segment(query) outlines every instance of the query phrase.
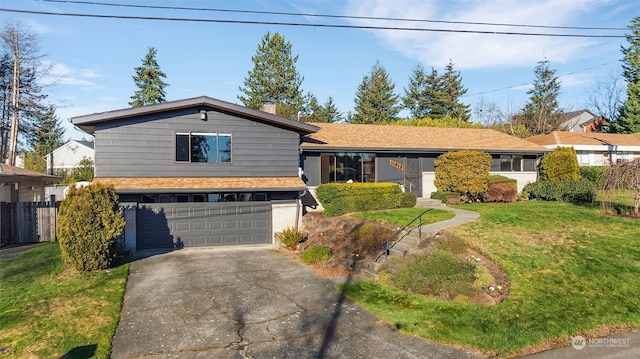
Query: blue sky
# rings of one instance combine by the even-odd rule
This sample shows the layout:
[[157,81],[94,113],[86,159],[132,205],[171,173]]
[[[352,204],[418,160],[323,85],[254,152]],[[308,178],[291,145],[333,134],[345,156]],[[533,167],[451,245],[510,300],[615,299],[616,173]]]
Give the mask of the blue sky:
[[[534,78],[533,70],[537,62],[547,58],[562,82],[561,105],[568,112],[586,107],[586,94],[598,82],[620,73],[621,45],[627,46],[625,38],[534,37],[528,36],[415,31],[377,30],[266,25],[94,18],[20,13],[0,11],[1,20],[17,21],[27,26],[39,36],[43,61],[53,66],[47,82],[56,84],[46,88],[50,101],[58,106],[57,112],[67,128],[67,138],[79,139],[88,136],[65,123],[70,117],[126,108],[135,89],[132,76],[150,47],[157,48],[157,60],[167,76],[167,100],[176,100],[204,95],[236,103],[239,89],[253,64],[251,60],[265,32],[278,32],[293,45],[293,53],[300,56],[296,66],[304,80],[301,88],[314,94],[322,104],[331,95],[343,113],[352,110],[356,88],[378,59],[396,84],[396,93],[401,94],[415,65],[420,62],[425,68],[442,69],[450,59],[461,73],[462,81],[468,92],[462,100],[473,108],[481,101],[496,103],[507,113],[522,108],[527,98],[526,92]],[[299,1],[269,0],[218,1],[102,0],[106,3],[189,7],[334,15],[537,25],[626,28],[633,17],[640,16],[640,3],[636,0],[435,0],[303,0]],[[627,31],[549,29],[335,18],[176,10],[147,9],[32,0],[1,0],[0,8],[44,12],[206,19],[219,19],[320,24],[360,25],[442,29],[622,35]]]

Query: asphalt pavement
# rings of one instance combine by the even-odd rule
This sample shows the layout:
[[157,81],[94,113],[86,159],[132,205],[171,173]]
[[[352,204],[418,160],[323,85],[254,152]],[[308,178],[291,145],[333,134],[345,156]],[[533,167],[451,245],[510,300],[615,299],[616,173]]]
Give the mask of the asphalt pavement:
[[403,334],[357,305],[336,289],[334,282],[320,277],[310,269],[270,246],[185,249],[149,257],[132,263],[120,320],[113,342],[112,359],[135,358],[139,359],[174,358],[460,358],[483,358],[481,353],[456,348]]

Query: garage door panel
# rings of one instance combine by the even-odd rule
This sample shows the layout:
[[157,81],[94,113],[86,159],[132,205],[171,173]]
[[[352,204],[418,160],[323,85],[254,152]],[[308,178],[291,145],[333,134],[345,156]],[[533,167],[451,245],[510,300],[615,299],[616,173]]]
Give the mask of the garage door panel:
[[138,227],[138,249],[171,247],[173,243],[178,241],[186,247],[267,243],[271,243],[271,202],[227,202],[225,203],[180,203],[140,204],[137,217]]

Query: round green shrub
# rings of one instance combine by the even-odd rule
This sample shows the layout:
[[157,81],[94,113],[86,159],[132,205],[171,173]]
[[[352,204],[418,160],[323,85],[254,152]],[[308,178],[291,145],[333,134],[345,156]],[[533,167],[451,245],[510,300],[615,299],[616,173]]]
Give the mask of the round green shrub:
[[544,155],[540,162],[538,167],[541,181],[546,181],[579,180],[581,177],[580,170],[575,149],[572,147],[557,147],[554,152]]
[[307,264],[315,264],[327,262],[331,256],[331,248],[323,245],[313,245],[301,254],[301,259]]
[[62,259],[67,266],[79,271],[87,271],[107,269],[117,254],[116,241],[121,234],[125,224],[124,220],[118,206],[118,198],[113,188],[105,185],[95,184],[82,188],[76,188],[72,186],[60,206],[57,224],[57,235],[61,250]]
[[403,192],[400,196],[400,208],[411,208],[415,206],[417,202],[417,197],[413,193],[407,192]]

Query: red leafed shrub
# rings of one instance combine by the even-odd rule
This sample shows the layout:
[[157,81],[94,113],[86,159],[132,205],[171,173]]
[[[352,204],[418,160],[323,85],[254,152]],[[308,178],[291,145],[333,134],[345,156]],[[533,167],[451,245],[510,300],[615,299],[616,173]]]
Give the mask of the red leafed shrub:
[[517,198],[517,187],[516,183],[510,183],[499,182],[495,183],[488,183],[488,189],[486,193],[486,202],[515,202]]

